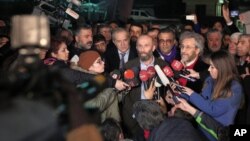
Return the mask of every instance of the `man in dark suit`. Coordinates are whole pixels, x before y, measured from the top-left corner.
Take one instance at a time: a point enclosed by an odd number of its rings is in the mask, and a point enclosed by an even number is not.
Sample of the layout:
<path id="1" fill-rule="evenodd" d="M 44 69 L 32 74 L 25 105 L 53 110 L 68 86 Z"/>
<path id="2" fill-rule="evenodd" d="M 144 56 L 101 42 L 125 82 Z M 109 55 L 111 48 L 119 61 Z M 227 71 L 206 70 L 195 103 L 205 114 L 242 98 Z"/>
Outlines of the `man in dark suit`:
<path id="1" fill-rule="evenodd" d="M 153 55 L 153 51 L 154 51 L 156 47 L 151 37 L 147 35 L 142 35 L 138 38 L 136 47 L 138 54 L 138 58 L 136 58 L 126 63 L 125 66 L 126 69 L 137 68 L 139 68 L 139 70 L 147 70 L 148 66 L 153 66 L 157 64 L 161 66 L 162 67 L 167 65 L 167 63 L 160 59 L 154 57 Z M 122 114 L 124 127 L 127 134 L 129 138 L 139 136 L 143 133 L 141 128 L 139 126 L 135 119 L 133 119 L 133 111 L 132 113 L 133 105 L 134 103 L 142 99 L 146 99 L 145 95 L 144 94 L 144 89 L 145 91 L 144 85 L 139 85 L 139 86 L 132 88 L 130 92 L 124 98 L 122 105 Z"/>
<path id="2" fill-rule="evenodd" d="M 137 57 L 137 52 L 136 50 L 131 48 L 130 45 L 130 39 L 129 34 L 125 29 L 121 28 L 118 28 L 114 30 L 112 34 L 112 40 L 115 46 L 116 47 L 111 46 L 110 48 L 107 48 L 107 50 L 104 56 L 105 62 L 105 71 L 109 73 L 114 70 L 117 69 L 124 69 L 123 63 L 125 64 L 128 61 L 133 59 Z"/>

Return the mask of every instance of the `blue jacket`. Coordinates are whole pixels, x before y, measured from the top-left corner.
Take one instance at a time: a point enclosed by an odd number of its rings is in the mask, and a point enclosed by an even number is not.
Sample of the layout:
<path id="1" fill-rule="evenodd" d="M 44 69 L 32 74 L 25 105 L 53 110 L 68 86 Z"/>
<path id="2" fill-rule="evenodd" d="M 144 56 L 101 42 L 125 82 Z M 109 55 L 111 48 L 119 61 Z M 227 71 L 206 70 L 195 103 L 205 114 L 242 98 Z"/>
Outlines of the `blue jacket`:
<path id="1" fill-rule="evenodd" d="M 240 106 L 242 98 L 243 98 L 243 90 L 241 84 L 237 81 L 233 81 L 231 87 L 232 96 L 225 98 L 220 98 L 212 100 L 212 94 L 214 87 L 214 80 L 210 77 L 208 77 L 205 82 L 205 86 L 202 91 L 201 94 L 194 92 L 188 98 L 186 94 L 180 94 L 184 97 L 190 102 L 198 108 L 205 113 L 209 115 L 224 126 L 227 126 L 233 124 L 234 122 L 235 117 Z"/>
<path id="2" fill-rule="evenodd" d="M 194 91 L 191 95 L 188 99 L 188 100 L 198 108 L 205 113 L 206 113 L 212 117 L 223 125 L 226 126 L 230 125 L 234 123 L 234 119 L 239 108 L 241 101 L 243 97 L 243 90 L 241 84 L 237 81 L 233 81 L 232 84 L 231 88 L 232 96 L 227 98 L 220 98 L 213 100 L 212 99 L 212 93 L 214 86 L 214 80 L 210 77 L 208 77 L 205 82 L 204 84 L 206 85 L 203 89 L 200 95 Z"/>

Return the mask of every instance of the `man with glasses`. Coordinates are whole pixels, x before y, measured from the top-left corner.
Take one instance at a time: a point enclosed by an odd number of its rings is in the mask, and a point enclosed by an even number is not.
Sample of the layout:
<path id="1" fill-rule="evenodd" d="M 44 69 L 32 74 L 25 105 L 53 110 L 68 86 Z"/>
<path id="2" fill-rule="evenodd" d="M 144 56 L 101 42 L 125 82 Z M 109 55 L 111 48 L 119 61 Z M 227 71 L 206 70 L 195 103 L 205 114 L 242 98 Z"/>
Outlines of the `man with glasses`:
<path id="1" fill-rule="evenodd" d="M 180 55 L 179 51 L 177 47 L 177 43 L 175 35 L 175 32 L 167 28 L 161 30 L 158 36 L 158 49 L 154 53 L 155 57 L 159 57 L 165 61 L 169 63 L 170 63 L 175 59 L 179 60 L 180 59 Z"/>
<path id="2" fill-rule="evenodd" d="M 186 69 L 190 69 L 189 70 L 193 75 L 193 72 L 202 72 L 202 77 L 203 75 L 204 72 L 204 78 L 208 72 L 207 73 L 208 66 L 207 64 L 203 62 L 200 56 L 202 55 L 204 47 L 204 41 L 203 37 L 199 34 L 192 32 L 187 31 L 187 32 L 182 33 L 180 37 L 180 43 L 181 57 L 181 61 Z M 199 93 L 201 91 L 203 84 L 203 80 L 205 79 L 199 79 L 194 82 L 188 81 L 187 79 L 181 78 L 177 81 L 179 81 L 181 85 L 186 86 L 194 90 L 194 91 Z M 197 78 L 201 77 L 199 76 L 195 77 Z M 197 73 L 196 73 L 197 75 L 199 74 Z"/>

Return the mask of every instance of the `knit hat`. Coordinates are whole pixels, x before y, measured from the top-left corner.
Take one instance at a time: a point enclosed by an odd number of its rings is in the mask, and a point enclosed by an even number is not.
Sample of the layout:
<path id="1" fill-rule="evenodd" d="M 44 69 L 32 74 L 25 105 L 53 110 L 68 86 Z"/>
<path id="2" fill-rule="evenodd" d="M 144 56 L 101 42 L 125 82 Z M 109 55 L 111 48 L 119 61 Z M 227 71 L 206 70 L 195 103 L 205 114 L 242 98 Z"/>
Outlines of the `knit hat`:
<path id="1" fill-rule="evenodd" d="M 96 60 L 96 59 L 100 57 L 99 53 L 97 51 L 89 50 L 90 51 L 86 51 L 80 54 L 78 64 L 78 66 L 85 70 L 88 70 L 91 66 Z"/>

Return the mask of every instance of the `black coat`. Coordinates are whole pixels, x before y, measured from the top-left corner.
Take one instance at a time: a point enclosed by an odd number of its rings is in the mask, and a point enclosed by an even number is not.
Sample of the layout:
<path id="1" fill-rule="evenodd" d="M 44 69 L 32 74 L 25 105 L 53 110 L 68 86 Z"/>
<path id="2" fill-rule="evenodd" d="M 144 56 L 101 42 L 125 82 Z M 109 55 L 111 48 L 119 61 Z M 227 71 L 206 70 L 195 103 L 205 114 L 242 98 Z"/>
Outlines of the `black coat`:
<path id="1" fill-rule="evenodd" d="M 126 130 L 129 137 L 130 138 L 137 136 L 140 134 L 142 129 L 140 127 L 136 121 L 132 116 L 133 114 L 133 104 L 137 101 L 141 100 L 141 85 L 138 86 L 131 89 L 130 93 L 125 96 L 122 105 L 122 116 L 124 124 L 125 132 Z M 136 58 L 126 63 L 125 66 L 126 69 L 130 69 L 135 67 L 140 68 L 140 62 L 139 58 Z M 155 66 L 157 64 L 162 67 L 168 65 L 167 63 L 160 59 L 155 58 L 155 63 L 154 61 Z"/>
<path id="2" fill-rule="evenodd" d="M 207 141 L 207 140 L 203 135 L 202 137 L 201 133 L 196 130 L 189 121 L 184 119 L 178 118 L 168 118 L 162 122 L 159 126 L 159 127 L 154 128 L 151 133 L 148 141 Z"/>
<path id="3" fill-rule="evenodd" d="M 208 69 L 209 65 L 203 62 L 201 58 L 198 58 L 198 59 L 194 66 L 193 70 L 195 70 L 197 72 L 203 72 L 203 74 L 205 78 L 209 76 L 209 74 Z M 194 82 L 188 81 L 187 82 L 186 86 L 190 88 L 196 92 L 199 93 L 201 92 L 203 85 L 203 83 L 205 79 L 199 79 Z"/>
<path id="4" fill-rule="evenodd" d="M 107 48 L 107 50 L 104 55 L 105 65 L 105 72 L 109 73 L 114 70 L 117 69 L 119 69 L 120 61 L 120 59 L 119 55 L 118 50 L 115 46 L 110 46 L 110 48 Z M 137 52 L 136 50 L 131 48 L 129 53 L 129 57 L 128 60 L 131 60 L 137 57 L 138 55 L 137 56 Z"/>

